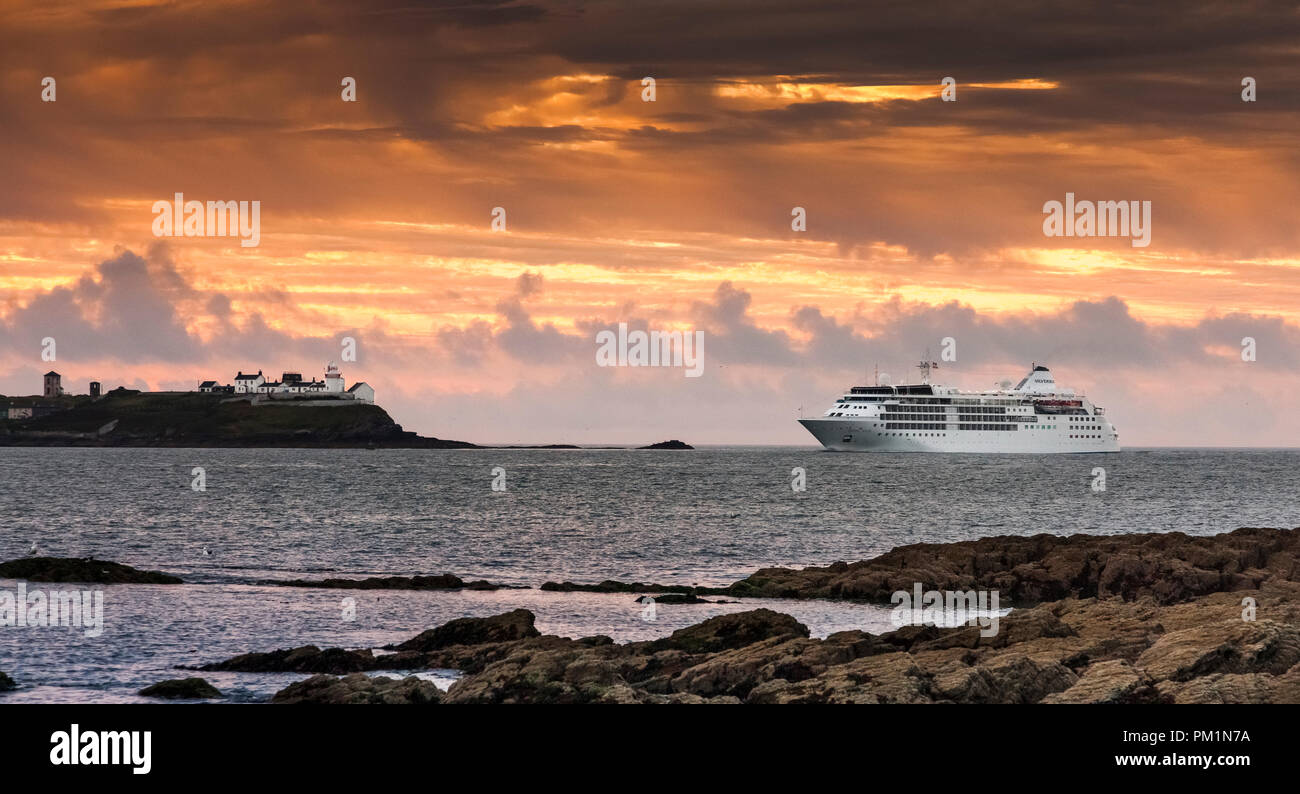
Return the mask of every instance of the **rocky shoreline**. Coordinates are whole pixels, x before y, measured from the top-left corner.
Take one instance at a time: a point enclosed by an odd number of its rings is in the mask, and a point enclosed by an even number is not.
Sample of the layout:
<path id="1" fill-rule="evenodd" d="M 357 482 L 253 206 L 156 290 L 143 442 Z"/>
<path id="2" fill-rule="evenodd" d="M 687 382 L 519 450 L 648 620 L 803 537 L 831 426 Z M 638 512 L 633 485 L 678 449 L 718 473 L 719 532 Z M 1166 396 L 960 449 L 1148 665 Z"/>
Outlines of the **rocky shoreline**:
<path id="1" fill-rule="evenodd" d="M 1002 607 L 1013 607 L 990 636 L 979 624 L 948 628 L 911 624 L 882 634 L 843 630 L 820 640 L 793 617 L 766 608 L 720 615 L 657 639 L 621 644 L 604 635 L 575 639 L 539 633 L 533 613 L 520 608 L 494 617 L 457 619 L 380 650 L 308 646 L 242 655 L 189 668 L 203 671 L 311 674 L 272 697 L 272 703 L 1235 703 L 1300 702 L 1300 530 L 1246 528 L 1215 536 L 1193 537 L 1179 533 L 1100 536 L 1000 536 L 956 543 L 908 545 L 866 561 L 800 569 L 768 568 L 722 589 L 608 581 L 592 585 L 547 582 L 543 591 L 669 594 L 692 603 L 702 594 L 779 599 L 844 599 L 887 604 L 893 592 L 997 590 Z M 174 578 L 99 561 L 34 558 L 0 565 L 0 574 L 48 582 L 72 573 L 81 581 L 158 582 Z M 308 587 L 435 589 L 485 586 L 450 575 L 279 583 Z M 397 680 L 369 672 L 456 669 L 464 674 L 445 693 L 414 675 Z M 153 691 L 164 697 L 207 691 L 202 679 L 184 679 Z"/>
<path id="2" fill-rule="evenodd" d="M 1068 599 L 1017 612 L 1003 619 L 1000 634 L 986 639 L 976 627 L 948 629 L 914 625 L 877 636 L 858 631 L 839 632 L 821 640 L 808 637 L 808 629 L 789 616 L 766 609 L 722 615 L 654 641 L 620 644 L 602 636 L 573 639 L 539 634 L 509 639 L 464 638 L 379 656 L 367 650 L 303 648 L 242 656 L 199 668 L 212 671 L 313 673 L 313 677 L 277 694 L 272 702 L 341 702 L 572 703 L 1300 703 L 1300 634 L 1294 602 L 1268 595 L 1259 600 L 1259 609 L 1276 617 L 1244 622 L 1236 594 L 1220 593 L 1170 607 L 1149 601 Z M 394 690 L 392 678 L 364 676 L 367 671 L 454 668 L 466 673 L 444 693 L 433 693 L 408 676 L 406 690 Z M 531 613 L 465 620 L 486 625 L 502 621 L 523 623 L 535 634 Z M 395 691 L 411 691 L 414 701 L 396 699 Z"/>
<path id="3" fill-rule="evenodd" d="M 1190 537 L 1179 533 L 1112 536 L 1005 536 L 952 544 L 915 544 L 860 563 L 802 569 L 766 569 L 723 590 L 731 595 L 882 600 L 895 590 L 999 588 L 1016 608 L 990 637 L 974 625 L 951 628 L 908 626 L 879 635 L 847 630 L 817 640 L 792 617 L 765 608 L 717 616 L 657 640 L 618 644 L 603 635 L 578 639 L 541 635 L 526 609 L 492 617 L 458 619 L 388 649 L 389 653 L 310 646 L 242 656 L 199 667 L 203 670 L 314 673 L 313 677 L 279 692 L 271 702 L 571 703 L 1300 703 L 1300 530 L 1243 529 L 1215 537 Z M 417 678 L 366 677 L 366 671 L 454 668 L 466 674 L 443 693 Z M 606 592 L 629 592 L 609 581 L 595 587 Z"/>

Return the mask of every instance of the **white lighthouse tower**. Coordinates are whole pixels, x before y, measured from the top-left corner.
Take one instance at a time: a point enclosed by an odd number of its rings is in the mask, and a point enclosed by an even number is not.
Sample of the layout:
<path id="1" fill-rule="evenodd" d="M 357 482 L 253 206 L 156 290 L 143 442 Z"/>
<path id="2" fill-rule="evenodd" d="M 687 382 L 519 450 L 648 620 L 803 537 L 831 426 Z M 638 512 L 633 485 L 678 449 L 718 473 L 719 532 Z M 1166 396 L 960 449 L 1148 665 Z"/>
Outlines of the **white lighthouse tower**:
<path id="1" fill-rule="evenodd" d="M 331 361 L 327 365 L 325 369 L 325 384 L 327 393 L 344 393 L 344 379 L 335 363 Z"/>

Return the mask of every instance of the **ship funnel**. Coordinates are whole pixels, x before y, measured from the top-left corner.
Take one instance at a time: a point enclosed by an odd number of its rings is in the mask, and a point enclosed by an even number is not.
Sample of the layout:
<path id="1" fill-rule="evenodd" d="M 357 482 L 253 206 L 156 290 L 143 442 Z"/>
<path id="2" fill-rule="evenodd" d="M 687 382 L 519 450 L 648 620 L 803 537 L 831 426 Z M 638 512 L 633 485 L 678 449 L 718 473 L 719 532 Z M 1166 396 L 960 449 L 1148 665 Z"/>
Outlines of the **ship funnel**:
<path id="1" fill-rule="evenodd" d="M 1016 391 L 1031 393 L 1055 393 L 1057 389 L 1053 376 L 1045 366 L 1035 365 L 1031 372 L 1016 386 Z"/>

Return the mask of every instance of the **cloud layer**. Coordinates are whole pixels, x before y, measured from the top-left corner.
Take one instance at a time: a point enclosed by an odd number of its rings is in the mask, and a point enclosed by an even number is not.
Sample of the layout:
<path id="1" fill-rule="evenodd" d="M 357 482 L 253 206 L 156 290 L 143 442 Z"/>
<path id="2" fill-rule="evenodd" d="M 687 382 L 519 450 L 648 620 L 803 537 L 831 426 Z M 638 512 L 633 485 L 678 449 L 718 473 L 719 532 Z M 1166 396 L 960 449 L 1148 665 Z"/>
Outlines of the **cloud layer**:
<path id="1" fill-rule="evenodd" d="M 0 142 L 7 156 L 0 210 L 0 383 L 6 393 L 33 392 L 42 338 L 53 336 L 68 377 L 176 388 L 245 368 L 317 370 L 350 335 L 361 343 L 355 373 L 380 389 L 380 401 L 413 430 L 487 441 L 645 441 L 672 434 L 703 442 L 803 443 L 793 412 L 817 409 L 876 364 L 899 380 L 925 349 L 955 338 L 959 357 L 940 373 L 962 386 L 985 387 L 1043 360 L 1114 408 L 1128 443 L 1276 443 L 1299 428 L 1277 395 L 1295 385 L 1300 297 L 1300 162 L 1293 142 L 1300 106 L 1300 14 L 1283 2 L 1086 8 L 1074 2 L 950 3 L 712 0 L 600 2 L 159 3 L 106 1 L 14 4 L 1 31 Z M 707 376 L 689 380 L 672 371 L 607 371 L 594 366 L 594 333 L 621 321 L 640 328 L 705 329 Z M 163 248 L 150 234 L 151 204 L 179 192 L 198 200 L 261 200 L 261 246 L 244 250 L 228 239 L 173 239 Z M 1070 192 L 1084 199 L 1152 201 L 1152 246 L 1134 250 L 1125 239 L 1044 238 L 1041 206 Z M 40 102 L 42 77 L 57 78 L 57 102 Z M 358 102 L 340 100 L 342 77 L 356 78 Z M 957 80 L 957 102 L 939 100 L 942 77 Z M 1241 102 L 1243 77 L 1257 80 L 1258 102 Z M 1257 340 L 1258 361 L 1240 361 L 1244 336 Z M 791 230 L 792 208 L 806 209 L 807 231 Z M 506 210 L 507 230 L 489 228 L 494 207 Z M 641 101 L 645 76 L 655 78 L 656 101 Z"/>

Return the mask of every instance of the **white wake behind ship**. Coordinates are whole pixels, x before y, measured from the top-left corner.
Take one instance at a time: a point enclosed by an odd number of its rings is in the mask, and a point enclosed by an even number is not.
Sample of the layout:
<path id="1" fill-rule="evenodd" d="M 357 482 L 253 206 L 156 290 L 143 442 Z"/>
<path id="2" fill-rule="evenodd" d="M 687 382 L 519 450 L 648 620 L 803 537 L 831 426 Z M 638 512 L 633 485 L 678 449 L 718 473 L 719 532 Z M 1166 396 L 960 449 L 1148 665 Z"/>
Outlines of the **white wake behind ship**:
<path id="1" fill-rule="evenodd" d="M 834 451 L 984 453 L 1079 453 L 1120 451 L 1117 431 L 1105 415 L 1105 410 L 1071 389 L 1059 389 L 1047 367 L 1035 364 L 1017 386 L 988 391 L 966 391 L 930 384 L 930 371 L 939 365 L 930 361 L 921 361 L 922 383 L 911 385 L 852 386 L 823 416 L 798 420 L 826 448 Z"/>

